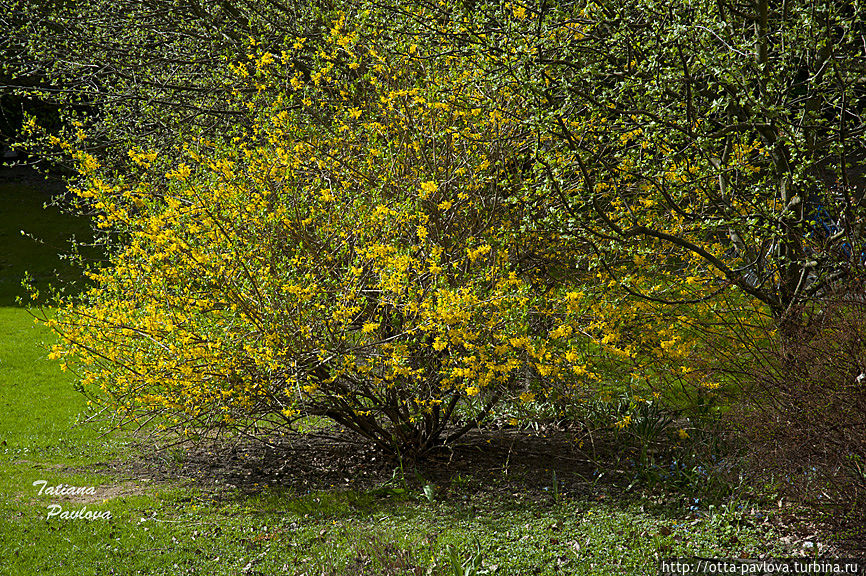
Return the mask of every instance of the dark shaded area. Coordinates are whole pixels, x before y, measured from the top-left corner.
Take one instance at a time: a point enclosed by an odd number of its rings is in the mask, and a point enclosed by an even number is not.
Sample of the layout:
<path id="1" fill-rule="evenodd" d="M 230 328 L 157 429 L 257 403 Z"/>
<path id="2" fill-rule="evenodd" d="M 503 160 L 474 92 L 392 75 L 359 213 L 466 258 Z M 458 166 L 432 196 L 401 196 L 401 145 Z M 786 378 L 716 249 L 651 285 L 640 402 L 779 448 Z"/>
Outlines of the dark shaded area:
<path id="1" fill-rule="evenodd" d="M 13 306 L 19 297 L 26 301 L 28 294 L 21 285 L 26 273 L 30 274 L 43 297 L 48 296 L 49 286 L 78 292 L 84 284 L 81 267 L 64 255 L 71 254 L 73 239 L 82 243 L 82 253 L 86 261 L 92 261 L 101 253 L 97 248 L 87 246 L 94 240 L 88 218 L 73 215 L 62 207 L 65 184 L 59 176 L 48 177 L 27 167 L 0 167 L 0 306 Z"/>
<path id="2" fill-rule="evenodd" d="M 143 442 L 138 459 L 103 463 L 97 471 L 156 482 L 187 479 L 214 499 L 244 498 L 268 489 L 287 490 L 287 498 L 320 492 L 342 493 L 361 510 L 370 510 L 392 498 L 424 499 L 424 485 L 433 485 L 436 500 L 445 501 L 468 515 L 492 507 L 534 510 L 539 517 L 552 510 L 559 498 L 626 506 L 636 504 L 649 510 L 693 520 L 707 512 L 688 505 L 693 501 L 669 486 L 635 486 L 633 472 L 621 467 L 622 447 L 598 437 L 594 455 L 578 446 L 581 433 L 553 426 L 534 432 L 510 428 L 472 431 L 448 450 L 423 461 L 408 461 L 384 455 L 356 436 L 336 429 L 274 439 L 268 445 L 252 441 L 159 449 Z M 765 520 L 784 534 L 796 534 L 805 541 L 820 533 L 833 543 L 826 552 L 828 556 L 854 555 L 866 551 L 864 535 L 855 531 L 844 532 L 832 518 L 820 521 L 800 507 L 789 503 L 774 516 Z"/>
<path id="3" fill-rule="evenodd" d="M 420 489 L 422 479 L 443 488 L 455 482 L 483 485 L 485 490 L 507 493 L 524 492 L 545 500 L 544 494 L 551 492 L 554 470 L 560 487 L 561 495 L 585 492 L 585 486 L 594 485 L 603 493 L 616 485 L 592 483 L 595 467 L 587 455 L 576 449 L 573 433 L 554 429 L 537 434 L 511 428 L 487 432 L 473 431 L 447 449 L 425 460 L 407 460 L 381 453 L 360 437 L 336 429 L 304 435 L 299 434 L 270 440 L 268 445 L 255 441 L 202 445 L 186 448 L 148 449 L 141 459 L 130 463 L 133 474 L 148 475 L 158 480 L 180 477 L 193 478 L 203 483 L 253 492 L 264 486 L 279 486 L 301 492 L 317 490 L 373 490 L 387 483 L 396 482 Z M 125 466 L 116 463 L 110 466 L 121 472 Z"/>

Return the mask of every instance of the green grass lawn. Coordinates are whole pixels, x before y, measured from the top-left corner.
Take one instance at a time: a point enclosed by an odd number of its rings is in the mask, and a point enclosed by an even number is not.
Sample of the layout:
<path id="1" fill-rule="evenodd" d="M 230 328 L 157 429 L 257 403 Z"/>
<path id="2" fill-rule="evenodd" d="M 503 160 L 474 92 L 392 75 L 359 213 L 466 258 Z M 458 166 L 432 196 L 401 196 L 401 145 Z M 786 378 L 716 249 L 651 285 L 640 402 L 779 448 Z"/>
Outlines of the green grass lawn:
<path id="1" fill-rule="evenodd" d="M 268 486 L 237 488 L 157 472 L 156 458 L 134 449 L 127 434 L 104 435 L 99 425 L 80 425 L 87 403 L 74 389 L 74 378 L 48 359 L 42 342 L 51 339 L 45 327 L 34 323 L 26 309 L 8 306 L 18 290 L 11 287 L 28 264 L 46 281 L 58 262 L 46 245 L 7 244 L 23 226 L 58 240 L 81 224 L 56 214 L 45 216 L 37 211 L 32 194 L 0 187 L 0 199 L 12 199 L 0 222 L 0 242 L 9 247 L 0 270 L 0 296 L 7 307 L 0 308 L 0 575 L 49 574 L 295 574 L 299 575 L 452 574 L 450 550 L 459 563 L 481 562 L 479 574 L 657 574 L 656 558 L 671 556 L 729 557 L 787 553 L 779 544 L 780 535 L 763 513 L 732 505 L 695 514 L 686 507 L 662 505 L 663 494 L 645 493 L 645 498 L 600 497 L 592 488 L 562 494 L 536 489 L 502 491 L 493 479 L 488 486 L 459 477 L 427 497 L 418 478 L 358 489 L 301 490 L 287 477 Z M 75 496 L 38 495 L 34 481 L 94 488 L 95 493 Z M 69 511 L 111 512 L 111 519 L 47 518 L 53 506 Z M 182 450 L 167 457 L 184 461 Z"/>

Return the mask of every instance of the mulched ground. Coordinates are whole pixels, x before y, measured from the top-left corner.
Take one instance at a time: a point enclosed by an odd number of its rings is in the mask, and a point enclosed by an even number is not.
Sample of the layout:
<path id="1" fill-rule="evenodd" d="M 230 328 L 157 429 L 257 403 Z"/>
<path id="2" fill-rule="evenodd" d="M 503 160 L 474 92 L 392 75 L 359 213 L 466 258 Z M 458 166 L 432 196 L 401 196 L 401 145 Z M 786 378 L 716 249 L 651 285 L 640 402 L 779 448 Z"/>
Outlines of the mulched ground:
<path id="1" fill-rule="evenodd" d="M 141 444 L 141 457 L 135 460 L 103 464 L 108 471 L 158 481 L 174 478 L 188 478 L 205 487 L 225 487 L 253 493 L 265 486 L 280 486 L 300 492 L 335 489 L 370 490 L 404 477 L 410 486 L 418 486 L 421 479 L 441 487 L 464 481 L 503 491 L 518 491 L 543 497 L 552 490 L 554 471 L 562 494 L 577 491 L 591 484 L 595 467 L 587 455 L 578 449 L 574 433 L 551 427 L 538 432 L 529 432 L 510 429 L 471 432 L 448 448 L 422 460 L 403 459 L 377 451 L 371 444 L 354 435 L 335 429 L 302 435 L 294 435 L 268 439 L 268 445 L 253 440 L 230 443 L 212 443 L 160 451 Z M 596 484 L 595 488 L 601 495 L 612 486 Z"/>

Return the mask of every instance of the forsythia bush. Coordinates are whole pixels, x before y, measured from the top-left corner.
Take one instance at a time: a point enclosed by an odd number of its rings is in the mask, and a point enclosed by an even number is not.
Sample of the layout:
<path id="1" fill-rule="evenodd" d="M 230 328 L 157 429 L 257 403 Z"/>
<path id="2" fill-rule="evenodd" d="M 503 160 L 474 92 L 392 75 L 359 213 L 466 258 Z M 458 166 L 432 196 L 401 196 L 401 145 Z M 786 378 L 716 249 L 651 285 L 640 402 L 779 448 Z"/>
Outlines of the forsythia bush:
<path id="1" fill-rule="evenodd" d="M 541 299 L 519 267 L 520 237 L 515 197 L 521 190 L 520 175 L 506 166 L 524 141 L 519 127 L 475 105 L 481 99 L 468 71 L 452 62 L 431 70 L 410 44 L 403 55 L 385 57 L 339 16 L 308 72 L 293 69 L 290 56 L 255 52 L 235 69 L 258 92 L 248 105 L 257 122 L 242 133 L 219 143 L 193 139 L 180 145 L 184 162 L 166 166 L 155 151 L 132 150 L 127 174 L 106 174 L 92 155 L 76 152 L 80 175 L 76 194 L 97 213 L 97 226 L 117 235 L 116 247 L 107 265 L 90 273 L 95 285 L 79 301 L 65 302 L 49 323 L 62 337 L 52 354 L 81 373 L 83 388 L 127 422 L 148 423 L 195 437 L 222 430 L 285 427 L 310 414 L 327 417 L 367 437 L 382 448 L 422 452 L 467 430 L 507 395 L 529 397 L 527 373 L 543 379 L 567 369 L 577 378 L 587 376 L 568 340 L 572 330 L 564 325 L 568 299 Z"/>

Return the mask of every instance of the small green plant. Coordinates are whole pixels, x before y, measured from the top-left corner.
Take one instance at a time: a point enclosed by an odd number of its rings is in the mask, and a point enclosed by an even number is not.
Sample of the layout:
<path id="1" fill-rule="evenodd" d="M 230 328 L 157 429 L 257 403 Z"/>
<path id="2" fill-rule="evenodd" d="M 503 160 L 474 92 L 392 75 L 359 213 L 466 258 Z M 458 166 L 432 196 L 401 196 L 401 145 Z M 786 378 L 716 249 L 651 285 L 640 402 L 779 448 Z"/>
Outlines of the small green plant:
<path id="1" fill-rule="evenodd" d="M 453 545 L 449 544 L 447 548 L 449 557 L 448 572 L 448 576 L 485 576 L 493 572 L 483 566 L 483 554 L 480 543 L 476 537 L 472 549 L 465 558 L 461 558 L 457 550 Z"/>
<path id="2" fill-rule="evenodd" d="M 178 466 L 182 465 L 187 459 L 187 454 L 185 449 L 181 446 L 172 446 L 168 451 L 172 463 Z"/>
<path id="3" fill-rule="evenodd" d="M 737 540 L 737 535 L 746 522 L 746 514 L 744 504 L 737 500 L 733 500 L 720 506 L 710 505 L 708 508 L 708 523 L 714 530 L 720 543 L 723 545 Z"/>
<path id="4" fill-rule="evenodd" d="M 459 473 L 451 479 L 451 486 L 454 491 L 463 492 L 471 490 L 477 483 L 475 479 L 470 475 L 464 475 Z"/>
<path id="5" fill-rule="evenodd" d="M 648 400 L 635 400 L 633 404 L 631 421 L 628 430 L 635 438 L 641 449 L 641 457 L 645 462 L 648 457 L 648 447 L 662 437 L 673 421 L 673 416 L 656 401 Z"/>
<path id="6" fill-rule="evenodd" d="M 642 459 L 648 458 L 648 448 L 661 439 L 674 421 L 674 413 L 656 399 L 645 399 L 630 387 L 619 395 L 611 399 L 597 399 L 587 402 L 583 416 L 586 425 L 594 429 L 607 430 L 611 431 L 618 442 L 630 443 L 640 448 Z"/>
<path id="7" fill-rule="evenodd" d="M 394 470 L 391 478 L 380 487 L 370 491 L 371 495 L 379 497 L 406 497 L 409 492 L 408 485 L 403 474 L 402 461 L 400 461 L 400 467 Z"/>

